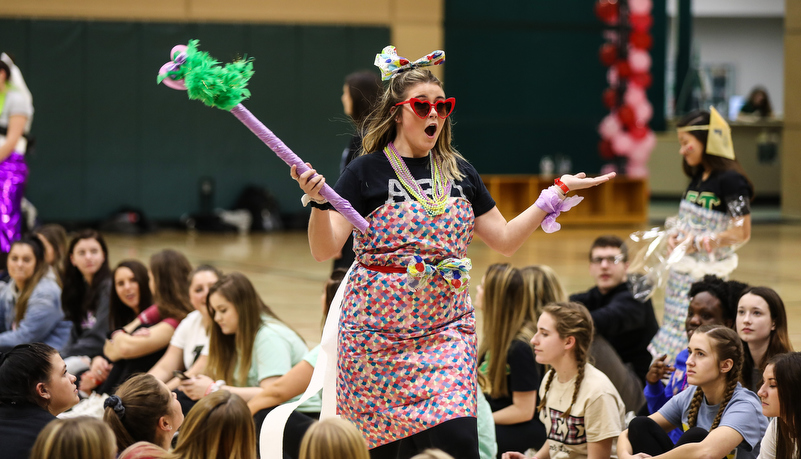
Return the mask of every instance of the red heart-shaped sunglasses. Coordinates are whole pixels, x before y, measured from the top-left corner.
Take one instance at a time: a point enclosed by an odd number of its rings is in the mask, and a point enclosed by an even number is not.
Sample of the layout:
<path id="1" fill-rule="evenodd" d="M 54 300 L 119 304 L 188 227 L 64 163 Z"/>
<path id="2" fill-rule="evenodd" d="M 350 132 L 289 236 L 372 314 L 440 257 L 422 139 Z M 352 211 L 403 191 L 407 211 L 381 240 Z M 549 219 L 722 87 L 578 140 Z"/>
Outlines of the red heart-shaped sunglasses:
<path id="1" fill-rule="evenodd" d="M 455 107 L 455 98 L 452 97 L 447 99 L 437 101 L 432 104 L 431 102 L 414 98 L 395 104 L 397 105 L 410 104 L 414 112 L 419 118 L 424 119 L 428 117 L 431 111 L 432 105 L 435 109 L 437 116 L 442 119 L 447 118 L 452 112 Z"/>

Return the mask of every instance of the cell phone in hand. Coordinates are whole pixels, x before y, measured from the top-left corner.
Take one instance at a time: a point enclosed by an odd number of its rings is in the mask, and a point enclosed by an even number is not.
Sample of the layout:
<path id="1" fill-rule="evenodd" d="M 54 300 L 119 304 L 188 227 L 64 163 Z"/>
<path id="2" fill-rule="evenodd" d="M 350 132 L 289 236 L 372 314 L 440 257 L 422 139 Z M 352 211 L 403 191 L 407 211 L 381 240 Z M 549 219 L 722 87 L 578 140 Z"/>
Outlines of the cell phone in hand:
<path id="1" fill-rule="evenodd" d="M 174 370 L 173 373 L 174 377 L 179 378 L 177 379 L 186 380 L 191 378 L 182 372 L 177 370 Z"/>

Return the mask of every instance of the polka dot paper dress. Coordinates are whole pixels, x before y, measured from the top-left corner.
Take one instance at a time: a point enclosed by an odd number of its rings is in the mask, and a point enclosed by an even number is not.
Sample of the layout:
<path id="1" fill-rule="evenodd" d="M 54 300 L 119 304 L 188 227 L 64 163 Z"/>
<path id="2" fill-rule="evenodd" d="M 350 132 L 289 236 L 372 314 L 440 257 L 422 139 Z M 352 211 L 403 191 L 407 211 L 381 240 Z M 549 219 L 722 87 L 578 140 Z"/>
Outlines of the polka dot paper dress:
<path id="1" fill-rule="evenodd" d="M 358 263 L 352 271 L 343 304 L 339 327 L 338 357 L 337 404 L 339 415 L 357 425 L 371 449 L 410 436 L 451 419 L 476 416 L 476 390 L 475 383 L 476 343 L 474 311 L 466 288 L 469 277 L 466 270 L 449 269 L 447 259 L 465 259 L 467 247 L 472 238 L 474 215 L 470 202 L 462 198 L 449 198 L 447 209 L 441 215 L 430 216 L 417 201 L 384 204 L 367 217 L 371 226 L 365 234 L 356 233 L 354 247 Z M 428 266 L 429 277 L 413 277 L 405 271 L 411 263 L 414 272 L 423 271 L 421 262 Z"/>

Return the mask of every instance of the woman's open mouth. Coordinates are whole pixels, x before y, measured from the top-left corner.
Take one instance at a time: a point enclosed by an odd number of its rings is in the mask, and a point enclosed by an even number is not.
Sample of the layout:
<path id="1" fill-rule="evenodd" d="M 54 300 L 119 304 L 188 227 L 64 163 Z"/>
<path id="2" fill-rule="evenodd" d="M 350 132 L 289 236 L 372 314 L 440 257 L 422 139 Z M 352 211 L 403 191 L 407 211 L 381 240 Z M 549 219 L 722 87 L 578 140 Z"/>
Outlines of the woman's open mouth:
<path id="1" fill-rule="evenodd" d="M 431 124 L 425 128 L 425 132 L 426 134 L 429 138 L 433 138 L 436 134 L 437 130 L 437 125 L 435 124 Z"/>

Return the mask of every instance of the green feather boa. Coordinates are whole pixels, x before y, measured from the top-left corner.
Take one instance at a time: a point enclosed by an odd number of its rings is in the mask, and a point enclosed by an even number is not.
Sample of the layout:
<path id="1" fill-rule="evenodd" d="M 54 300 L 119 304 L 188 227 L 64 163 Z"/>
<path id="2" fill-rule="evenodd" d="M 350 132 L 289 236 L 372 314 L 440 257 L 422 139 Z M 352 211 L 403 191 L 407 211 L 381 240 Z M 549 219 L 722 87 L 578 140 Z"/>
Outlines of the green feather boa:
<path id="1" fill-rule="evenodd" d="M 199 51 L 197 47 L 199 41 L 195 39 L 189 41 L 186 52 L 186 60 L 177 70 L 158 77 L 156 82 L 160 83 L 165 77 L 169 76 L 176 80 L 183 80 L 187 90 L 189 98 L 199 100 L 209 106 L 229 111 L 244 100 L 250 97 L 250 92 L 246 87 L 253 74 L 252 59 L 242 59 L 222 66 L 206 52 Z"/>

